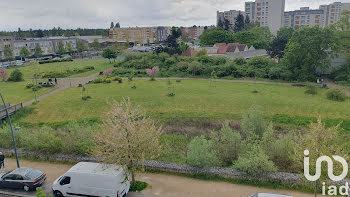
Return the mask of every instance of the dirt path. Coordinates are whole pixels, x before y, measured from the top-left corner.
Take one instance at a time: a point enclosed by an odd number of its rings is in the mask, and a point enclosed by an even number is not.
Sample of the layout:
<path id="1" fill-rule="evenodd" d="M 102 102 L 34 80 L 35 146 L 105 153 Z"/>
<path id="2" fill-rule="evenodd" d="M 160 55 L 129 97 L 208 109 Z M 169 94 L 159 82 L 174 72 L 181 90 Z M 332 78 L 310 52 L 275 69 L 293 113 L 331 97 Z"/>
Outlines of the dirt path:
<path id="1" fill-rule="evenodd" d="M 80 84 L 85 84 L 89 81 L 95 79 L 98 74 L 99 73 L 95 73 L 95 74 L 85 77 L 75 78 L 62 78 L 58 79 L 58 84 L 56 87 L 57 89 L 53 91 L 46 94 L 42 95 L 37 98 L 39 101 L 43 99 L 53 95 L 68 88 L 72 87 L 76 87 Z M 24 103 L 23 102 L 23 106 L 28 106 L 32 104 L 35 100 L 36 99 L 33 99 Z"/>
<path id="2" fill-rule="evenodd" d="M 261 188 L 243 185 L 240 185 L 223 182 L 206 181 L 171 175 L 147 173 L 138 176 L 137 179 L 147 182 L 151 187 L 141 193 L 147 196 L 174 197 L 184 196 L 191 197 L 211 197 L 215 196 L 226 197 L 246 197 L 252 194 L 260 192 L 267 192 L 291 195 L 295 197 L 311 197 L 314 195 L 285 190 L 278 190 Z M 32 167 L 43 171 L 47 174 L 49 183 L 53 181 L 67 171 L 72 165 L 64 164 L 59 164 L 43 162 L 38 162 L 19 160 L 22 167 Z M 7 170 L 16 168 L 16 162 L 12 159 L 6 159 L 6 168 Z"/>

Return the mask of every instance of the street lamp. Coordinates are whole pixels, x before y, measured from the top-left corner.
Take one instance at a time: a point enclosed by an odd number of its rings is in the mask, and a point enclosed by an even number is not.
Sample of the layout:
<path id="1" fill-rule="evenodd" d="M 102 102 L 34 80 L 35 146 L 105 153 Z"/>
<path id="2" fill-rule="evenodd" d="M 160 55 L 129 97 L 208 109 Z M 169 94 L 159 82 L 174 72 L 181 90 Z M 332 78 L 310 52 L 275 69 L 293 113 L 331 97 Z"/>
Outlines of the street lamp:
<path id="1" fill-rule="evenodd" d="M 7 117 L 8 118 L 11 131 L 11 132 L 13 143 L 15 154 L 17 164 L 17 168 L 20 168 L 18 157 L 17 153 L 16 144 L 15 138 L 14 136 L 13 129 L 9 113 L 3 97 L 1 93 L 0 92 L 0 96 L 2 100 L 6 113 Z"/>

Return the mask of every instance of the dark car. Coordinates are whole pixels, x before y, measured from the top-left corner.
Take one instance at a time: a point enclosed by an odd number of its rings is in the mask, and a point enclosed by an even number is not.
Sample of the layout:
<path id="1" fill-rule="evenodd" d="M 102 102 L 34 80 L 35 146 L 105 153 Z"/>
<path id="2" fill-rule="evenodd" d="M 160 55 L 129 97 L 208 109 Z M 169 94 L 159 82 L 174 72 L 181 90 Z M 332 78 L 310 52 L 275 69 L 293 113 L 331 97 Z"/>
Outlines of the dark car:
<path id="1" fill-rule="evenodd" d="M 23 189 L 24 191 L 28 191 L 36 189 L 36 188 L 41 186 L 46 179 L 47 178 L 46 174 L 39 170 L 34 169 L 30 168 L 17 168 L 17 169 L 10 171 L 5 172 L 0 174 L 0 187 L 4 188 L 19 189 Z"/>
<path id="2" fill-rule="evenodd" d="M 278 194 L 266 193 L 256 193 L 258 194 L 254 194 L 248 197 L 291 197 L 293 196 L 285 195 Z"/>

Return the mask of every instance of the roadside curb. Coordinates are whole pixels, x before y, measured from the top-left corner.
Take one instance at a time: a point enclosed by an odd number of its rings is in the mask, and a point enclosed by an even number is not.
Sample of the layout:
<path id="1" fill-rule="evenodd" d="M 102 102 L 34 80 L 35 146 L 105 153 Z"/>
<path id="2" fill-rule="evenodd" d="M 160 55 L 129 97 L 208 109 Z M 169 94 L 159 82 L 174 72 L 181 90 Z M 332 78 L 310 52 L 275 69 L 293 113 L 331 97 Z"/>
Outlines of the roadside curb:
<path id="1" fill-rule="evenodd" d="M 1 194 L 4 195 L 12 196 L 19 197 L 33 197 L 33 196 L 21 194 L 12 193 L 8 192 L 5 192 L 0 190 L 0 196 Z"/>

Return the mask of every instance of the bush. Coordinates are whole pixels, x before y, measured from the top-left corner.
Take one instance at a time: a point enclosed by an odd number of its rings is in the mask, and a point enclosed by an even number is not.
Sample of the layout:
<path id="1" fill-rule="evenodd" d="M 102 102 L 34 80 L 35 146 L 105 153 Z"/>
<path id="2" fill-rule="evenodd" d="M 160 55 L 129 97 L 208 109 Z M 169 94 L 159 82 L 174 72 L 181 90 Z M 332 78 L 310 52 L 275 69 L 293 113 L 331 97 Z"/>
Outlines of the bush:
<path id="1" fill-rule="evenodd" d="M 347 97 L 343 91 L 339 89 L 332 89 L 328 91 L 327 94 L 327 98 L 330 100 L 338 101 L 342 102 L 346 100 L 347 98 Z"/>
<path id="2" fill-rule="evenodd" d="M 238 158 L 237 162 L 233 165 L 233 168 L 254 176 L 260 173 L 267 172 L 273 172 L 277 170 L 277 169 L 272 161 L 270 161 L 264 150 L 262 148 L 255 144 L 253 144 L 249 151 L 248 151 Z"/>
<path id="3" fill-rule="evenodd" d="M 119 82 L 117 83 L 122 83 L 122 78 L 119 76 L 117 76 L 112 80 L 117 81 Z M 131 80 L 132 82 L 132 79 Z"/>
<path id="4" fill-rule="evenodd" d="M 94 85 L 95 84 L 102 83 L 104 80 L 101 78 L 97 78 L 93 80 Z"/>
<path id="5" fill-rule="evenodd" d="M 217 165 L 219 163 L 215 152 L 212 148 L 212 141 L 210 140 L 205 139 L 204 136 L 199 136 L 201 137 L 196 137 L 190 142 L 189 147 L 189 151 L 187 157 L 188 163 L 195 166 L 202 167 L 208 167 Z"/>
<path id="6" fill-rule="evenodd" d="M 138 192 L 143 190 L 147 188 L 148 184 L 145 182 L 139 181 L 135 181 L 135 185 L 134 183 L 131 183 L 129 191 L 134 192 Z"/>
<path id="7" fill-rule="evenodd" d="M 62 62 L 73 61 L 73 59 L 71 58 L 64 58 L 66 59 L 61 59 L 51 60 L 47 60 L 39 61 L 39 64 L 53 63 L 58 62 Z"/>
<path id="8" fill-rule="evenodd" d="M 239 154 L 241 137 L 239 133 L 235 132 L 233 132 L 228 123 L 227 121 L 226 123 L 224 123 L 220 131 L 218 132 L 212 132 L 210 135 L 210 139 L 212 140 L 213 144 L 213 148 L 217 154 L 218 159 L 219 159 L 221 164 L 225 166 L 229 166 L 233 164 L 233 161 L 237 160 Z"/>
<path id="9" fill-rule="evenodd" d="M 179 79 L 176 80 L 177 83 L 181 83 L 181 80 Z"/>
<path id="10" fill-rule="evenodd" d="M 241 122 L 242 130 L 246 136 L 248 136 L 252 134 L 254 134 L 258 136 L 262 136 L 264 133 L 267 127 L 267 123 L 266 122 L 263 118 L 262 114 L 260 110 L 257 106 L 254 106 L 249 109 L 248 113 L 244 114 Z"/>
<path id="11" fill-rule="evenodd" d="M 112 79 L 110 78 L 106 78 L 102 81 L 105 83 L 111 83 L 112 81 Z"/>
<path id="12" fill-rule="evenodd" d="M 12 73 L 11 71 L 10 78 L 9 76 L 8 81 L 10 81 L 17 82 L 25 80 L 23 79 L 23 75 L 21 71 L 19 69 L 15 69 Z"/>
<path id="13" fill-rule="evenodd" d="M 90 97 L 92 96 L 84 96 L 83 95 L 82 100 L 86 101 L 92 98 Z"/>
<path id="14" fill-rule="evenodd" d="M 313 84 L 308 84 L 306 87 L 305 94 L 309 94 L 316 95 L 317 93 L 317 86 Z"/>
<path id="15" fill-rule="evenodd" d="M 23 138 L 22 144 L 22 148 L 26 150 L 35 151 L 41 152 L 49 154 L 58 153 L 62 150 L 63 144 L 62 140 L 53 134 L 53 130 L 50 128 L 45 126 L 45 127 L 39 128 L 41 129 L 32 133 L 27 133 Z"/>
<path id="16" fill-rule="evenodd" d="M 26 89 L 29 89 L 33 87 L 35 85 L 33 83 L 29 83 L 26 85 Z"/>

